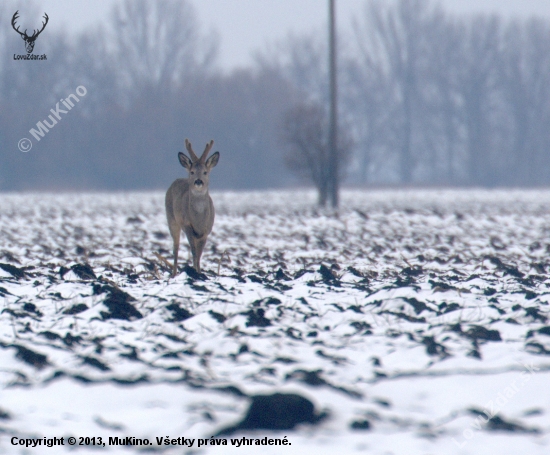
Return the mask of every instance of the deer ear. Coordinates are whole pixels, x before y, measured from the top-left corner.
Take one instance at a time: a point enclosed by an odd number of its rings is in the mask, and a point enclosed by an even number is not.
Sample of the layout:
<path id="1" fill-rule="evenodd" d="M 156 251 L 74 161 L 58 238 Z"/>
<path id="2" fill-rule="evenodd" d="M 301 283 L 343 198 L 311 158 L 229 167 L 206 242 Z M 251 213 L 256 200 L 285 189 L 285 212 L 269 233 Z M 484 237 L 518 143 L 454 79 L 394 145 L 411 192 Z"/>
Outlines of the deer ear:
<path id="1" fill-rule="evenodd" d="M 211 169 L 212 168 L 216 166 L 219 160 L 220 155 L 219 152 L 216 152 L 213 154 L 207 159 L 205 164 L 207 168 Z"/>
<path id="2" fill-rule="evenodd" d="M 179 160 L 181 165 L 185 168 L 189 170 L 191 169 L 192 163 L 189 157 L 187 157 L 184 153 L 180 152 L 179 151 L 178 156 Z"/>

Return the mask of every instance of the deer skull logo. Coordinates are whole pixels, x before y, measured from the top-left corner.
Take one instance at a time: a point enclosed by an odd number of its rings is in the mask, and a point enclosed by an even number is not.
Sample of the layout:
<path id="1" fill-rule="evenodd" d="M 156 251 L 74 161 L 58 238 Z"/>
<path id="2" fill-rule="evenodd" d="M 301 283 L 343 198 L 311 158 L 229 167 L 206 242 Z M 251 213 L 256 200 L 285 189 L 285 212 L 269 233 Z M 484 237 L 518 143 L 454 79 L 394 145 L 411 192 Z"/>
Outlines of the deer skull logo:
<path id="1" fill-rule="evenodd" d="M 44 17 L 45 21 L 42 24 L 42 28 L 39 30 L 33 30 L 33 34 L 30 36 L 27 35 L 27 29 L 24 33 L 20 32 L 19 27 L 16 28 L 16 22 L 18 18 L 18 11 L 13 15 L 11 23 L 14 30 L 20 34 L 25 43 L 26 50 L 28 54 L 32 54 L 36 40 L 40 34 L 44 29 L 49 20 L 48 15 L 44 12 Z"/>

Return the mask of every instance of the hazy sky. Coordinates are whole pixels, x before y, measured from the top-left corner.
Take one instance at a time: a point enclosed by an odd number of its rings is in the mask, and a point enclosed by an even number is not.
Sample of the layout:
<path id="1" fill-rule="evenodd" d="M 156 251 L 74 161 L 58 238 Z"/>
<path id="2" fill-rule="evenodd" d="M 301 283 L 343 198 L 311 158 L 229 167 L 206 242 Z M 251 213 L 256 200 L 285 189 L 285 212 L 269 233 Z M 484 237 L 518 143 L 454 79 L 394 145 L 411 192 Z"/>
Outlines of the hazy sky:
<path id="1" fill-rule="evenodd" d="M 220 37 L 219 62 L 223 69 L 228 70 L 249 64 L 253 51 L 286 36 L 290 31 L 297 32 L 324 29 L 327 20 L 328 0 L 192 0 L 204 31 L 216 30 Z M 36 0 L 37 5 L 49 14 L 50 20 L 48 27 L 56 26 L 75 31 L 106 19 L 110 10 L 117 0 Z M 462 13 L 481 12 L 495 12 L 507 17 L 514 16 L 534 16 L 550 18 L 550 0 L 442 0 L 441 3 L 449 10 Z M 349 29 L 353 17 L 362 14 L 364 7 L 364 0 L 336 0 L 338 25 L 342 29 Z"/>

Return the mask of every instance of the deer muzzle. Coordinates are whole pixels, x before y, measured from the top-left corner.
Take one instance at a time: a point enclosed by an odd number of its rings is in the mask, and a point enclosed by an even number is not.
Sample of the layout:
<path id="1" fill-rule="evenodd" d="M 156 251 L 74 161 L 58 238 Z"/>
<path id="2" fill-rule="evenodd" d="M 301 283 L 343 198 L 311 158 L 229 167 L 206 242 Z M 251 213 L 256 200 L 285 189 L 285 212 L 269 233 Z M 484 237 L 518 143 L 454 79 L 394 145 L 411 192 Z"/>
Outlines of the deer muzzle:
<path id="1" fill-rule="evenodd" d="M 202 188 L 204 186 L 204 182 L 200 179 L 196 179 L 194 182 L 194 186 L 200 188 Z"/>

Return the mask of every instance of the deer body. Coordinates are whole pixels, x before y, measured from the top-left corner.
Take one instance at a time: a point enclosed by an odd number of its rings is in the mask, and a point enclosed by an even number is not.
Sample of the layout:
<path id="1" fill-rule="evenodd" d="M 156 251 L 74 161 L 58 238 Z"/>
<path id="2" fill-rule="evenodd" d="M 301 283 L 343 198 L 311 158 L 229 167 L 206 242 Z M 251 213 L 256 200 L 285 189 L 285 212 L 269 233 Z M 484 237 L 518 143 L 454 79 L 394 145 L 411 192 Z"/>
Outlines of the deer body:
<path id="1" fill-rule="evenodd" d="M 178 179 L 174 181 L 166 193 L 165 202 L 166 212 L 169 229 L 173 240 L 173 247 L 174 261 L 172 275 L 176 274 L 181 231 L 185 232 L 190 245 L 193 259 L 193 267 L 200 274 L 200 259 L 208 236 L 212 230 L 215 214 L 213 202 L 208 192 L 209 175 L 210 171 L 217 163 L 219 159 L 219 152 L 216 152 L 206 160 L 208 153 L 212 147 L 213 141 L 208 144 L 200 159 L 193 151 L 190 143 L 187 139 L 185 143 L 191 159 L 182 153 L 178 154 L 180 162 L 189 172 L 189 177 L 185 179 Z"/>

